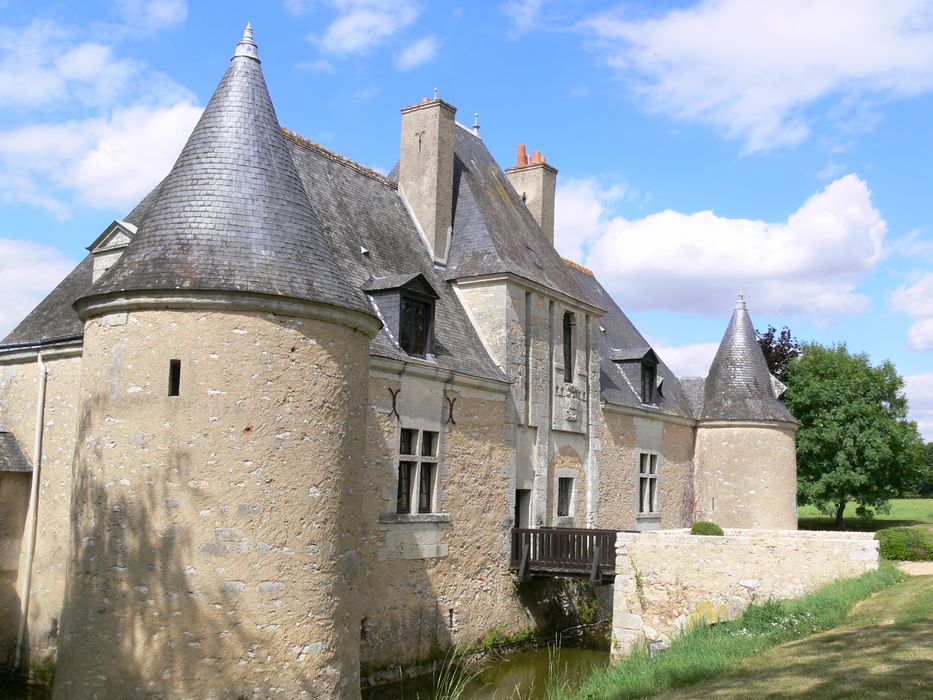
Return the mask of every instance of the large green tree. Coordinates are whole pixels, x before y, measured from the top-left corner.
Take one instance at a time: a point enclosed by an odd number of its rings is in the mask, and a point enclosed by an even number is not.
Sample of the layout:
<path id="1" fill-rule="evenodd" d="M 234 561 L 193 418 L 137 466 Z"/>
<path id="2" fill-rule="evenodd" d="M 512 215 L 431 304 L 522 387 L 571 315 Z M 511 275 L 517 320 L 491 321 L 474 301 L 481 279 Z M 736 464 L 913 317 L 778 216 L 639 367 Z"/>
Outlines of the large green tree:
<path id="1" fill-rule="evenodd" d="M 802 501 L 816 506 L 824 513 L 835 516 L 836 525 L 842 527 L 845 504 L 851 501 L 858 503 L 857 514 L 870 516 L 874 511 L 887 512 L 889 498 L 895 497 L 917 480 L 919 466 L 925 462 L 925 446 L 915 424 L 907 419 L 908 407 L 903 380 L 889 361 L 873 367 L 866 354 L 851 354 L 844 343 L 828 347 L 812 343 L 803 345 L 800 356 L 790 364 L 787 379 L 786 406 L 801 423 L 797 437 L 798 489 Z"/>

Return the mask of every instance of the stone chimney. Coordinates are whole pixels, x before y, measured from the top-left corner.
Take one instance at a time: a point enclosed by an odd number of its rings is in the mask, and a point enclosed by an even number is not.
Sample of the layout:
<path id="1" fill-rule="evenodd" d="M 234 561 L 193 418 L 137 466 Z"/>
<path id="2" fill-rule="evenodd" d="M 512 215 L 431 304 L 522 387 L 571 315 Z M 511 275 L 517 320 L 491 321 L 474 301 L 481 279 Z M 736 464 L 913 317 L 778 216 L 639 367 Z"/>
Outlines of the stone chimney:
<path id="1" fill-rule="evenodd" d="M 554 216 L 557 169 L 547 163 L 545 158 L 537 149 L 530 158 L 527 153 L 525 144 L 519 144 L 518 148 L 517 163 L 514 167 L 507 169 L 506 173 L 513 187 L 523 200 L 537 222 L 548 241 L 553 245 L 554 237 Z"/>
<path id="2" fill-rule="evenodd" d="M 421 103 L 402 109 L 402 133 L 399 169 L 399 191 L 410 208 L 436 262 L 446 263 L 452 228 L 453 179 L 455 140 L 455 107 L 437 98 L 432 100 L 424 99 Z"/>

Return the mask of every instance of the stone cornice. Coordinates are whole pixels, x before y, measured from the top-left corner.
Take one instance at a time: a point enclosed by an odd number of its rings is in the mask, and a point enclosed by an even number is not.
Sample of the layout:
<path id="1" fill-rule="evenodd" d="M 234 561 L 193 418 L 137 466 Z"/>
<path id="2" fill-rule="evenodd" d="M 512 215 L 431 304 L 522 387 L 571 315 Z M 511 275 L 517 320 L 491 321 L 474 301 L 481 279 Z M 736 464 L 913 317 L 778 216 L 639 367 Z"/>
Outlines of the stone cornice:
<path id="1" fill-rule="evenodd" d="M 370 355 L 370 373 L 382 373 L 388 375 L 407 375 L 445 383 L 458 384 L 464 386 L 492 391 L 504 394 L 508 392 L 511 383 L 506 380 L 496 380 L 470 375 L 439 367 L 428 360 L 422 360 L 415 358 L 406 361 L 380 356 Z"/>
<path id="2" fill-rule="evenodd" d="M 538 292 L 543 295 L 552 297 L 571 307 L 575 307 L 585 312 L 593 313 L 594 315 L 601 316 L 605 314 L 605 310 L 589 303 L 569 296 L 563 293 L 510 272 L 503 272 L 494 274 L 457 278 L 451 281 L 456 285 L 462 288 L 477 286 L 494 282 L 508 282 L 529 290 Z"/>
<path id="3" fill-rule="evenodd" d="M 619 405 L 606 402 L 601 402 L 601 407 L 604 412 L 622 415 L 629 415 L 658 420 L 675 424 L 690 426 L 692 427 L 697 425 L 697 421 L 686 417 L 676 416 L 648 409 L 643 408 Z"/>
<path id="4" fill-rule="evenodd" d="M 759 420 L 700 420 L 697 424 L 698 428 L 724 428 L 747 427 L 788 429 L 796 432 L 800 426 L 796 422 L 772 420 L 773 421 Z"/>
<path id="5" fill-rule="evenodd" d="M 107 314 L 131 311 L 167 309 L 180 310 L 208 310 L 226 312 L 244 311 L 269 313 L 280 316 L 315 319 L 345 326 L 359 331 L 372 338 L 379 330 L 382 324 L 375 315 L 320 302 L 248 292 L 205 290 L 148 290 L 141 292 L 118 292 L 84 297 L 75 302 L 74 307 L 80 318 L 84 321 Z"/>

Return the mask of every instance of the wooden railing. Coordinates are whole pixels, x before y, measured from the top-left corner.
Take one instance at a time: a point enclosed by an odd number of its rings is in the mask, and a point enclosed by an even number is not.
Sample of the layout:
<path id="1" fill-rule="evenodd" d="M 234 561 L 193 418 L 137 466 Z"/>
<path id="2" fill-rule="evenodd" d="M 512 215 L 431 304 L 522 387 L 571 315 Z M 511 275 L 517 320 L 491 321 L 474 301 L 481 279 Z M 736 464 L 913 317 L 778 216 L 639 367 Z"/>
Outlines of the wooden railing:
<path id="1" fill-rule="evenodd" d="M 596 583 L 615 579 L 616 530 L 563 528 L 512 528 L 511 533 L 511 567 L 516 570 L 520 578 L 526 579 L 536 575 L 555 576 L 586 576 Z"/>

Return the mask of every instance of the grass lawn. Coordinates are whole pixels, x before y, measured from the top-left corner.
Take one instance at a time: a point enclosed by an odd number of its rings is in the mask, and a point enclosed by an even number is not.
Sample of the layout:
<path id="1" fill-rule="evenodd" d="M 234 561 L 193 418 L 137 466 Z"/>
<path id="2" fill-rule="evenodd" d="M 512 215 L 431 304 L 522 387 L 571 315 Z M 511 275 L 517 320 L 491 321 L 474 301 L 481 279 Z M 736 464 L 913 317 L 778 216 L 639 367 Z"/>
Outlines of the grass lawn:
<path id="1" fill-rule="evenodd" d="M 856 504 L 848 503 L 844 515 L 844 530 L 873 531 L 890 527 L 909 526 L 921 526 L 933 531 L 933 499 L 891 499 L 891 512 L 887 514 L 878 514 L 872 519 L 859 518 L 855 513 Z M 814 506 L 800 506 L 798 516 L 799 529 L 812 530 L 834 530 L 834 518 L 822 515 Z"/>
<path id="2" fill-rule="evenodd" d="M 666 700 L 702 698 L 733 698 L 738 697 L 771 698 L 805 697 L 809 699 L 834 698 L 916 698 L 933 697 L 933 576 L 911 577 L 884 590 L 856 606 L 844 625 L 823 633 L 776 647 L 764 653 L 752 657 L 737 670 L 707 681 L 664 692 L 656 697 Z"/>

